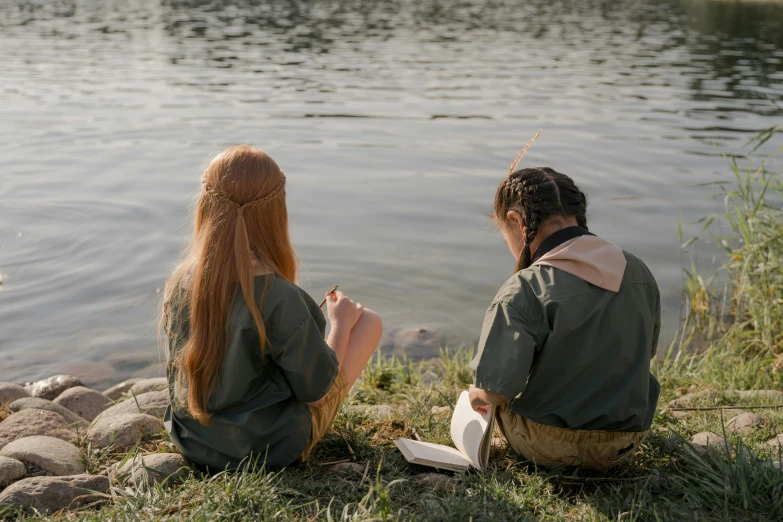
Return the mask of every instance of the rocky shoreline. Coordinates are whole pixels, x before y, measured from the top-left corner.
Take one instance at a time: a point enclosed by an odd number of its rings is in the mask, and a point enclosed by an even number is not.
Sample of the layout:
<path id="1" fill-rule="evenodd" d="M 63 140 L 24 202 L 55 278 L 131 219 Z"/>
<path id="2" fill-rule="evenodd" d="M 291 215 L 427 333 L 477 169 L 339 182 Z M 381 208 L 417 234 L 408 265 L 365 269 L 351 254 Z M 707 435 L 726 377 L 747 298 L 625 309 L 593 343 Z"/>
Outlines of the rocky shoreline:
<path id="1" fill-rule="evenodd" d="M 57 375 L 24 386 L 0 382 L 0 512 L 9 507 L 45 513 L 81 506 L 106 499 L 112 485 L 121 481 L 137 485 L 179 481 L 189 473 L 187 463 L 165 436 L 162 419 L 169 402 L 166 378 L 127 380 L 101 392 L 84 387 L 81 380 L 71 375 Z"/>

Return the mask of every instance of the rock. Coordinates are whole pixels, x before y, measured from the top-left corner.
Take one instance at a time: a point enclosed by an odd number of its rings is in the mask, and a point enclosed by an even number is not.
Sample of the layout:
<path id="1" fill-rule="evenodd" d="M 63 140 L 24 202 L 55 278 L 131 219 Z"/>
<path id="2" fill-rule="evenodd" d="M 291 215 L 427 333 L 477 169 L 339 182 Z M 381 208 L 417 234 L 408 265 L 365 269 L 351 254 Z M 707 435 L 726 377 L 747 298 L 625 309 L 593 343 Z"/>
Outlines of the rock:
<path id="1" fill-rule="evenodd" d="M 423 358 L 432 357 L 438 354 L 439 350 L 445 343 L 445 338 L 441 333 L 435 330 L 420 327 L 418 328 L 409 328 L 401 330 L 394 334 L 393 338 L 395 354 L 402 356 L 407 356 L 413 358 Z"/>
<path id="2" fill-rule="evenodd" d="M 779 402 L 783 401 L 783 392 L 776 390 L 741 390 L 739 391 L 733 391 L 738 395 L 740 399 L 747 400 L 756 400 L 759 402 L 767 402 L 765 403 Z"/>
<path id="3" fill-rule="evenodd" d="M 426 487 L 429 490 L 434 490 L 446 488 L 450 488 L 454 481 L 453 476 L 437 473 L 422 473 L 414 476 L 414 481 L 420 486 Z"/>
<path id="4" fill-rule="evenodd" d="M 701 432 L 692 436 L 690 440 L 691 445 L 700 453 L 704 455 L 709 449 L 721 451 L 725 449 L 727 441 L 724 437 L 712 432 Z"/>
<path id="5" fill-rule="evenodd" d="M 59 476 L 74 475 L 84 473 L 85 469 L 81 453 L 74 445 L 57 438 L 42 436 L 32 436 L 19 439 L 8 444 L 0 450 L 0 456 L 8 457 L 34 464 L 42 469 Z"/>
<path id="6" fill-rule="evenodd" d="M 25 388 L 31 396 L 50 400 L 54 399 L 67 389 L 76 386 L 82 386 L 83 383 L 77 377 L 70 375 L 58 375 L 27 384 Z"/>
<path id="7" fill-rule="evenodd" d="M 86 475 L 82 474 L 68 477 L 38 477 L 24 479 L 11 485 L 0 494 L 0 511 L 7 506 L 34 510 L 40 513 L 51 513 L 66 508 L 74 508 L 100 500 L 109 489 L 109 478 L 102 476 Z M 93 492 L 98 494 L 89 494 Z"/>
<path id="8" fill-rule="evenodd" d="M 364 467 L 357 463 L 351 462 L 345 462 L 341 463 L 335 464 L 329 467 L 329 470 L 341 474 L 346 474 L 357 473 L 361 475 L 364 473 Z"/>
<path id="9" fill-rule="evenodd" d="M 680 398 L 674 399 L 669 402 L 668 406 L 672 408 L 683 407 L 688 407 L 697 402 L 715 401 L 722 398 L 723 396 L 720 392 L 712 389 L 707 389 L 701 391 L 688 393 Z"/>
<path id="10" fill-rule="evenodd" d="M 142 379 L 137 382 L 130 388 L 130 392 L 136 395 L 153 391 L 159 391 L 168 389 L 168 380 L 164 377 L 158 377 L 156 378 Z"/>
<path id="11" fill-rule="evenodd" d="M 27 469 L 23 462 L 16 459 L 8 457 L 0 456 L 0 488 L 13 481 L 23 477 L 27 474 Z"/>
<path id="12" fill-rule="evenodd" d="M 674 418 L 684 421 L 688 419 L 694 415 L 694 411 L 672 411 L 671 413 Z"/>
<path id="13" fill-rule="evenodd" d="M 156 392 L 147 392 L 125 400 L 103 411 L 96 420 L 101 418 L 131 413 L 146 413 L 155 417 L 162 418 L 169 404 L 169 396 L 167 391 L 158 391 Z"/>
<path id="14" fill-rule="evenodd" d="M 29 392 L 24 388 L 16 384 L 0 382 L 0 404 L 9 403 L 21 398 L 30 396 Z"/>
<path id="15" fill-rule="evenodd" d="M 44 435 L 68 441 L 77 439 L 76 433 L 65 427 L 68 422 L 59 414 L 54 412 L 36 409 L 26 409 L 12 414 L 0 424 L 0 448 L 5 444 L 22 438 L 37 435 Z"/>
<path id="16" fill-rule="evenodd" d="M 352 410 L 356 412 L 363 413 L 383 419 L 387 419 L 391 418 L 391 412 L 392 414 L 391 406 L 386 404 L 382 404 L 380 405 L 356 405 L 348 407 Z"/>
<path id="17" fill-rule="evenodd" d="M 102 447 L 107 447 L 113 445 L 119 448 L 126 448 L 134 445 L 144 438 L 157 434 L 163 430 L 163 424 L 161 420 L 150 415 L 137 413 L 102 416 L 93 423 L 87 433 L 89 439 L 95 444 Z"/>
<path id="18" fill-rule="evenodd" d="M 91 421 L 112 404 L 112 401 L 106 396 L 101 393 L 82 386 L 76 386 L 65 391 L 52 402 L 63 406 L 74 413 L 87 420 Z"/>
<path id="19" fill-rule="evenodd" d="M 141 378 L 133 378 L 122 382 L 104 391 L 103 394 L 110 398 L 112 400 L 118 400 L 129 391 L 134 384 L 142 380 Z"/>
<path id="20" fill-rule="evenodd" d="M 770 440 L 765 443 L 776 449 L 780 448 L 783 449 L 783 434 L 778 434 L 776 437 Z"/>
<path id="21" fill-rule="evenodd" d="M 433 415 L 440 416 L 450 416 L 452 415 L 452 411 L 451 407 L 447 406 L 434 406 L 431 408 L 431 412 Z"/>
<path id="22" fill-rule="evenodd" d="M 48 400 L 35 397 L 24 397 L 13 402 L 8 406 L 12 411 L 16 412 L 29 409 L 36 409 L 54 412 L 60 414 L 65 420 L 68 427 L 72 429 L 77 428 L 88 428 L 89 422 L 75 413 L 63 406 Z"/>
<path id="23" fill-rule="evenodd" d="M 190 470 L 187 463 L 182 455 L 174 453 L 155 453 L 157 454 L 138 455 L 124 464 L 118 471 L 118 478 L 128 477 L 135 484 L 145 483 L 149 485 L 160 483 L 169 485 L 181 482 L 188 476 Z"/>
<path id="24" fill-rule="evenodd" d="M 752 413 L 743 413 L 729 420 L 726 425 L 727 429 L 734 433 L 739 433 L 745 435 L 752 433 L 756 428 L 763 427 L 767 422 L 759 415 Z"/>
<path id="25" fill-rule="evenodd" d="M 58 366 L 58 370 L 78 378 L 86 385 L 91 386 L 105 386 L 114 381 L 117 371 L 113 366 L 105 362 L 100 361 L 76 360 L 67 363 L 64 365 Z"/>

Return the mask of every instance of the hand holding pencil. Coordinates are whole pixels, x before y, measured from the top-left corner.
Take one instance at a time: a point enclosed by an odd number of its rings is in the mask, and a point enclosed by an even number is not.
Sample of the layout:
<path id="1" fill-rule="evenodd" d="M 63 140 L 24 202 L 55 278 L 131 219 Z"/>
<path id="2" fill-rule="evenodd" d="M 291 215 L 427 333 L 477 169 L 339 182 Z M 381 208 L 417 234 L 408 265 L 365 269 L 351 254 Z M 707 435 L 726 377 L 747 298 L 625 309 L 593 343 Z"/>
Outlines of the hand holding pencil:
<path id="1" fill-rule="evenodd" d="M 359 303 L 355 302 L 347 297 L 341 292 L 337 290 L 338 286 L 336 284 L 333 289 L 325 294 L 325 298 L 320 306 L 322 307 L 328 303 L 327 308 L 327 314 L 330 322 L 333 328 L 339 328 L 348 331 L 357 323 L 364 310 L 363 306 Z"/>

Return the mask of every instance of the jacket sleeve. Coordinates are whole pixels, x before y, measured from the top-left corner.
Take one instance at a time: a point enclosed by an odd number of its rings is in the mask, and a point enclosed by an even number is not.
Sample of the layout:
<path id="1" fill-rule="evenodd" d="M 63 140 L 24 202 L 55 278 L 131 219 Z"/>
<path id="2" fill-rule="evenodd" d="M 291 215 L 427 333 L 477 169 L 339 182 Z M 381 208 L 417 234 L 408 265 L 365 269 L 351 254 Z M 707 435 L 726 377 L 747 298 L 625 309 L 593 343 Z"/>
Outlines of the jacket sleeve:
<path id="1" fill-rule="evenodd" d="M 536 322 L 539 314 L 518 310 L 519 305 L 506 301 L 499 301 L 491 305 L 486 314 L 478 346 L 478 353 L 470 365 L 474 373 L 476 387 L 501 394 L 513 399 L 518 397 L 524 392 L 535 354 L 546 339 L 540 339 Z"/>

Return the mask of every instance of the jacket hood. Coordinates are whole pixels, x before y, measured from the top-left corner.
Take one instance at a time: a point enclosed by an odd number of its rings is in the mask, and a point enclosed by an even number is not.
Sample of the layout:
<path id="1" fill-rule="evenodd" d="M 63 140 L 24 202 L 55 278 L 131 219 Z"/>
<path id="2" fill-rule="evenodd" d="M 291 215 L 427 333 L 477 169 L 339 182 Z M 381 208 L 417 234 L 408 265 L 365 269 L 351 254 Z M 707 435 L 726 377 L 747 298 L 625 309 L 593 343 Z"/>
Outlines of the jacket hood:
<path id="1" fill-rule="evenodd" d="M 613 292 L 618 292 L 622 281 L 627 262 L 622 249 L 604 240 L 592 235 L 584 235 L 565 242 L 538 259 L 534 264 L 551 266 L 569 273 L 591 284 Z"/>

